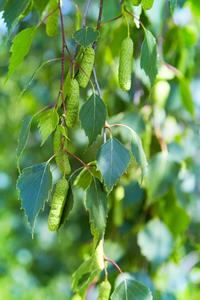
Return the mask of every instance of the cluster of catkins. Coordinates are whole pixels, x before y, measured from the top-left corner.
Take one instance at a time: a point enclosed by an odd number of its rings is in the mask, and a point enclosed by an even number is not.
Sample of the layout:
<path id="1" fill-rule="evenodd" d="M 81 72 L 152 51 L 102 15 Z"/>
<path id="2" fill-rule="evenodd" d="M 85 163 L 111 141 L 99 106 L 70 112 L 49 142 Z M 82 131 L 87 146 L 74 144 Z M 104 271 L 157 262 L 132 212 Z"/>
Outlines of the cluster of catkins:
<path id="1" fill-rule="evenodd" d="M 64 213 L 68 191 L 69 191 L 69 184 L 65 177 L 67 175 L 71 173 L 71 169 L 68 157 L 63 151 L 62 146 L 66 145 L 67 141 L 64 127 L 59 124 L 54 135 L 54 150 L 56 162 L 63 176 L 57 183 L 55 188 L 48 220 L 48 226 L 50 231 L 57 231 L 62 223 L 62 217 Z M 68 90 L 66 93 L 66 124 L 69 129 L 75 126 L 78 117 L 79 109 L 80 88 L 86 88 L 89 83 L 94 64 L 95 56 L 95 50 L 91 46 L 84 49 L 84 50 L 77 75 L 73 78 L 70 77 L 70 71 L 67 76 Z M 134 49 L 132 40 L 129 36 L 122 41 L 119 57 L 119 68 L 118 72 L 119 84 L 121 88 L 126 91 L 130 90 L 131 86 L 131 77 L 133 61 L 133 51 Z M 145 10 L 151 8 L 154 0 L 132 0 L 133 5 L 137 5 L 141 4 Z M 104 288 L 102 286 L 102 293 Z"/>

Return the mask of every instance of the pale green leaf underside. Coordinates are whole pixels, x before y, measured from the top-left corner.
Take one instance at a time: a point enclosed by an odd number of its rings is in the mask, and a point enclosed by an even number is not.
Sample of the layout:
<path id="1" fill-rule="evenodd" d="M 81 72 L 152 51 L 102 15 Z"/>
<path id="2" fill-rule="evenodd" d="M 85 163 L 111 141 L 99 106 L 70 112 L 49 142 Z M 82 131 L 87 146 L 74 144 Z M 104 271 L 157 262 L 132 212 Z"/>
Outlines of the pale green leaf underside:
<path id="1" fill-rule="evenodd" d="M 110 138 L 106 143 L 102 145 L 98 154 L 97 163 L 98 168 L 100 171 L 104 180 L 106 187 L 110 190 L 112 189 L 114 185 L 117 181 L 123 174 L 126 170 L 128 166 L 130 159 L 130 155 L 128 150 L 115 138 Z"/>
<path id="2" fill-rule="evenodd" d="M 151 293 L 149 289 L 141 283 L 135 280 L 125 278 L 116 288 L 112 294 L 111 296 L 111 300 L 153 300 L 152 294 Z"/>
<path id="3" fill-rule="evenodd" d="M 32 232 L 34 230 L 34 226 L 35 220 L 41 209 L 43 209 L 46 201 L 48 201 L 50 193 L 52 189 L 52 175 L 50 169 L 49 163 L 41 163 L 43 164 L 38 164 L 24 169 L 18 179 L 17 184 L 17 188 L 19 191 L 19 195 L 22 203 L 22 207 L 25 211 L 29 222 L 32 228 Z"/>
<path id="4" fill-rule="evenodd" d="M 171 234 L 165 224 L 160 221 L 161 220 L 155 219 L 150 221 L 145 225 L 145 227 L 140 230 L 138 234 L 138 244 L 141 250 L 141 252 L 147 259 L 148 260 L 158 264 L 162 262 L 166 259 L 168 258 L 172 251 L 173 247 L 173 242 Z"/>

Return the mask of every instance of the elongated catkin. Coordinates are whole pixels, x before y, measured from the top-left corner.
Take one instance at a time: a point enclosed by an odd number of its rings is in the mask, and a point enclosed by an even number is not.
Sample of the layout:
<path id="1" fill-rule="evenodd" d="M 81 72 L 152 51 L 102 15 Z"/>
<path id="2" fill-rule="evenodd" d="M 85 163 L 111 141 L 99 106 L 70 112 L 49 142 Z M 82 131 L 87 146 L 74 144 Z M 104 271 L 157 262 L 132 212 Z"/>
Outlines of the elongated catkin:
<path id="1" fill-rule="evenodd" d="M 59 228 L 61 218 L 63 210 L 65 203 L 66 196 L 69 188 L 69 186 L 68 182 L 64 177 L 57 182 L 55 190 L 52 201 L 51 207 L 48 218 L 48 227 L 50 231 L 57 231 Z"/>
<path id="2" fill-rule="evenodd" d="M 95 53 L 93 48 L 91 47 L 87 47 L 89 48 L 86 48 L 84 53 L 83 56 L 82 60 L 80 64 L 79 71 L 77 78 L 78 82 L 80 86 L 80 87 L 85 88 L 87 85 L 90 79 L 90 78 L 94 64 Z"/>
<path id="3" fill-rule="evenodd" d="M 109 298 L 111 290 L 111 286 L 108 280 L 106 280 L 102 282 L 99 287 L 99 293 L 98 300 L 109 300 Z"/>
<path id="4" fill-rule="evenodd" d="M 62 140 L 62 126 L 60 125 L 59 124 L 54 134 L 53 143 L 53 147 L 55 156 L 55 160 L 57 165 L 59 169 L 63 175 L 67 175 L 71 173 L 71 168 L 68 156 L 61 148 Z M 66 147 L 67 142 L 65 138 L 64 147 Z"/>
<path id="5" fill-rule="evenodd" d="M 79 85 L 76 79 L 72 79 L 70 83 L 70 88 L 69 95 L 67 99 L 66 108 L 67 108 L 66 115 L 66 123 L 69 128 L 73 127 L 75 124 L 78 118 L 79 106 L 79 98 L 80 96 Z"/>
<path id="6" fill-rule="evenodd" d="M 130 90 L 131 86 L 131 78 L 133 59 L 133 42 L 130 37 L 127 37 L 127 38 L 123 40 L 120 51 L 119 64 L 119 74 L 118 72 L 119 79 L 119 83 L 121 88 L 126 91 Z"/>

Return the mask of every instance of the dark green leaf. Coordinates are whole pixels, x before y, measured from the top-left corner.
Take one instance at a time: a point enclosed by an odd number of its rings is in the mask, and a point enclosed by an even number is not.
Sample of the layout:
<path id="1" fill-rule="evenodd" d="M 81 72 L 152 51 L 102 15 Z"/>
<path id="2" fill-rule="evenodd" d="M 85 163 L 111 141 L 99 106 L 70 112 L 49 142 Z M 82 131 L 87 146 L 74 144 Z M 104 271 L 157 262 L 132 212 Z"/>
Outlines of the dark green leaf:
<path id="1" fill-rule="evenodd" d="M 11 76 L 16 69 L 23 61 L 25 57 L 28 53 L 30 49 L 32 42 L 33 37 L 36 31 L 36 29 L 35 27 L 31 27 L 23 30 L 16 35 L 13 41 L 13 43 L 11 47 L 11 55 L 10 59 L 8 72 L 7 79 Z"/>
<path id="2" fill-rule="evenodd" d="M 126 170 L 128 166 L 128 164 L 130 160 L 130 155 L 128 151 L 117 139 L 113 138 L 110 138 L 106 143 L 102 145 L 98 154 L 97 162 L 98 168 L 100 171 L 107 187 L 110 191 L 112 189 L 114 185 L 120 177 Z"/>
<path id="3" fill-rule="evenodd" d="M 190 84 L 188 80 L 184 78 L 180 80 L 180 92 L 182 100 L 182 103 L 185 109 L 192 115 L 194 115 L 194 105 L 192 97 L 190 88 Z"/>
<path id="4" fill-rule="evenodd" d="M 47 5 L 47 2 L 48 4 L 49 0 L 34 0 L 34 2 L 33 3 L 38 12 L 40 13 L 44 10 Z"/>
<path id="5" fill-rule="evenodd" d="M 88 100 L 82 107 L 80 111 L 80 117 L 81 125 L 89 139 L 89 144 L 90 144 L 95 141 L 95 140 L 99 134 L 101 134 L 102 129 L 105 123 L 106 117 L 106 108 L 103 101 L 100 99 L 98 95 L 93 94 Z"/>
<path id="6" fill-rule="evenodd" d="M 143 68 L 146 74 L 149 78 L 149 79 L 152 86 L 154 82 L 157 74 L 157 46 L 155 38 L 152 34 L 151 32 L 146 29 L 145 30 L 145 36 L 144 40 L 142 44 L 141 55 L 141 59 L 140 63 L 142 70 Z"/>
<path id="7" fill-rule="evenodd" d="M 87 47 L 98 39 L 99 35 L 99 31 L 91 27 L 86 27 L 79 30 L 74 33 L 73 37 L 77 43 L 84 47 Z"/>
<path id="8" fill-rule="evenodd" d="M 139 282 L 135 280 L 129 279 L 124 278 L 124 279 L 115 289 L 111 296 L 111 300 L 153 300 L 153 298 L 151 292 L 146 286 Z"/>
<path id="9" fill-rule="evenodd" d="M 22 202 L 22 207 L 25 211 L 29 222 L 32 228 L 32 233 L 34 230 L 34 226 L 36 218 L 39 213 L 41 209 L 43 209 L 46 201 L 48 201 L 52 188 L 52 175 L 50 169 L 49 163 L 43 163 L 41 164 L 35 165 L 24 169 L 18 179 L 17 183 L 17 187 L 19 191 L 20 198 Z"/>
<path id="10" fill-rule="evenodd" d="M 59 117 L 57 112 L 54 108 L 42 112 L 39 116 L 38 119 L 38 125 L 40 133 L 41 133 L 42 141 L 41 145 L 43 145 L 51 133 L 55 130 L 57 126 L 59 121 Z"/>
<path id="11" fill-rule="evenodd" d="M 160 221 L 161 220 L 155 219 L 150 221 L 145 225 L 145 226 L 138 234 L 138 245 L 140 246 L 141 252 L 148 260 L 153 262 L 156 263 L 160 263 L 166 259 L 168 258 L 172 251 L 173 243 L 172 237 L 171 234 L 165 224 Z"/>
<path id="12" fill-rule="evenodd" d="M 94 177 L 90 186 L 87 191 L 86 198 L 86 207 L 89 213 L 89 215 L 91 226 L 91 230 L 93 235 L 97 238 L 102 238 L 104 234 L 106 225 L 107 213 L 107 196 L 103 189 L 102 184 L 96 179 Z"/>
<path id="13" fill-rule="evenodd" d="M 23 121 L 21 129 L 19 136 L 17 149 L 16 151 L 18 162 L 24 150 L 25 149 L 29 134 L 30 130 L 31 123 L 32 121 L 32 117 L 30 116 L 26 116 Z"/>
<path id="14" fill-rule="evenodd" d="M 18 1 L 12 0 L 9 0 L 5 1 L 3 17 L 7 25 L 9 31 L 16 25 L 18 21 L 20 16 L 29 4 L 30 2 L 30 0 L 22 0 Z"/>

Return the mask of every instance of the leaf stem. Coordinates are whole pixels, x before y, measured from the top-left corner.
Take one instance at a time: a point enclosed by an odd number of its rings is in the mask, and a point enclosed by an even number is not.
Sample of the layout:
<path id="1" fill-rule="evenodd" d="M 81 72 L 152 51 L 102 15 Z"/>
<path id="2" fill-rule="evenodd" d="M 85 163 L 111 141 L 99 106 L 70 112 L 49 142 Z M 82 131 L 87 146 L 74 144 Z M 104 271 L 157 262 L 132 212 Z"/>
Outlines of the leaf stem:
<path id="1" fill-rule="evenodd" d="M 88 169 L 88 164 L 87 164 L 76 155 L 75 154 L 71 152 L 66 149 L 63 149 L 64 152 L 71 156 L 78 161 L 86 168 Z"/>
<path id="2" fill-rule="evenodd" d="M 117 263 L 112 259 L 105 256 L 104 255 L 104 260 L 110 263 L 117 269 L 120 274 L 124 274 L 123 273 L 121 269 Z"/>

